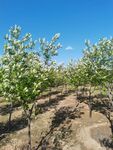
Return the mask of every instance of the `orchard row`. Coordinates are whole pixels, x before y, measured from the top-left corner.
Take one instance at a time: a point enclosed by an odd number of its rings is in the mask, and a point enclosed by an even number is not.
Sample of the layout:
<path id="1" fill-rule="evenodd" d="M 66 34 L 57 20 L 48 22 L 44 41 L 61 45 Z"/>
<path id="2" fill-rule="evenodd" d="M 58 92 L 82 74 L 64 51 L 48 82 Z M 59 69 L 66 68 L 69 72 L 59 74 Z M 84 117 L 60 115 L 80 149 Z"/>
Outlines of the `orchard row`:
<path id="1" fill-rule="evenodd" d="M 83 86 L 83 93 L 86 87 L 87 87 L 89 93 L 89 97 L 86 101 L 89 107 L 90 111 L 90 116 L 93 109 L 95 102 L 91 97 L 95 90 L 100 91 L 103 95 L 107 97 L 107 103 L 104 102 L 104 105 L 106 116 L 110 122 L 111 120 L 110 115 L 113 110 L 113 39 L 101 39 L 98 43 L 93 45 L 88 41 L 86 43 L 86 47 L 83 52 L 83 57 L 77 62 L 71 60 L 67 66 L 62 65 L 58 65 L 53 61 L 53 57 L 57 55 L 58 51 L 61 47 L 61 44 L 56 42 L 59 38 L 60 34 L 56 34 L 49 42 L 44 39 L 40 39 L 37 41 L 33 41 L 30 33 L 28 33 L 23 36 L 21 34 L 21 29 L 19 26 L 15 26 L 10 29 L 9 34 L 5 35 L 4 53 L 1 58 L 0 63 L 0 94 L 10 104 L 9 125 L 10 128 L 12 109 L 15 104 L 19 104 L 23 110 L 28 121 L 28 135 L 29 139 L 28 143 L 29 145 L 29 149 L 31 150 L 31 123 L 32 113 L 35 106 L 37 98 L 45 91 L 48 89 L 50 90 L 55 87 L 56 88 L 60 86 L 65 86 L 70 85 L 75 88 L 78 96 L 78 88 Z M 36 48 L 39 41 L 40 47 L 39 51 Z M 100 98 L 99 101 L 103 102 Z M 111 127 L 112 129 L 112 122 Z"/>

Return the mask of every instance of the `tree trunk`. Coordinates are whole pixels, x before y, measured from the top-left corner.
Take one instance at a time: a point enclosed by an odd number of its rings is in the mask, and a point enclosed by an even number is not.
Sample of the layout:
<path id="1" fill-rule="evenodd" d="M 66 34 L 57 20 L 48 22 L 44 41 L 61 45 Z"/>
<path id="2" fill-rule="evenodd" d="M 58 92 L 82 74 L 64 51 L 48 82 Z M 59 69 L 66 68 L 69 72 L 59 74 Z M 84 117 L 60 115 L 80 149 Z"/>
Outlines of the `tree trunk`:
<path id="1" fill-rule="evenodd" d="M 68 95 L 68 84 L 66 84 L 66 92 Z"/>
<path id="2" fill-rule="evenodd" d="M 110 120 L 110 125 L 112 136 L 113 139 L 113 120 Z"/>
<path id="3" fill-rule="evenodd" d="M 30 116 L 27 117 L 28 123 L 28 142 L 29 150 L 31 150 L 31 120 Z"/>
<path id="4" fill-rule="evenodd" d="M 90 86 L 89 93 L 89 103 L 88 101 L 89 108 L 89 116 L 91 119 L 92 115 L 92 111 L 91 98 L 91 88 Z"/>
<path id="5" fill-rule="evenodd" d="M 45 139 L 42 144 L 41 150 L 46 150 L 47 146 L 47 143 Z"/>
<path id="6" fill-rule="evenodd" d="M 10 109 L 8 122 L 8 128 L 10 131 L 11 125 L 12 115 L 13 107 L 12 102 L 10 105 Z"/>
<path id="7" fill-rule="evenodd" d="M 76 93 L 77 99 L 79 95 L 78 90 L 78 85 L 76 89 Z"/>
<path id="8" fill-rule="evenodd" d="M 65 85 L 62 85 L 61 88 L 63 88 L 59 91 L 61 91 L 60 94 L 63 95 L 64 91 Z"/>
<path id="9" fill-rule="evenodd" d="M 91 119 L 92 115 L 92 107 L 89 103 L 89 116 Z"/>
<path id="10" fill-rule="evenodd" d="M 52 88 L 50 86 L 49 93 L 49 102 L 51 99 L 51 94 Z"/>
<path id="11" fill-rule="evenodd" d="M 59 91 L 59 87 L 57 85 L 56 87 L 56 91 L 58 92 Z"/>
<path id="12" fill-rule="evenodd" d="M 32 116 L 33 109 L 36 105 L 36 103 L 34 102 L 31 108 L 32 109 L 24 110 L 27 118 L 28 124 L 28 146 L 29 150 L 31 150 L 31 114 Z"/>

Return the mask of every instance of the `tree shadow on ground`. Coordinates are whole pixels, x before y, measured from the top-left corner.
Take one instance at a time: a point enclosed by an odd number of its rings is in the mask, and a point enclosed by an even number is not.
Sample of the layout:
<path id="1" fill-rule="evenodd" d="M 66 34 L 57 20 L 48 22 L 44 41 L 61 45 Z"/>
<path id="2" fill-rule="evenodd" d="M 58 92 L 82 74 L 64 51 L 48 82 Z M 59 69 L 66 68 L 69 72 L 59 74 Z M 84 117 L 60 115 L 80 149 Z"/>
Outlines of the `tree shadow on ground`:
<path id="1" fill-rule="evenodd" d="M 81 113 L 79 109 L 70 107 L 61 107 L 55 114 L 54 119 L 53 117 L 51 128 L 55 128 L 60 126 L 60 124 L 62 124 L 66 119 L 70 120 L 71 119 L 80 118 L 81 117 Z"/>
<path id="2" fill-rule="evenodd" d="M 60 93 L 60 91 L 52 91 L 50 92 L 46 93 L 48 94 L 41 95 L 37 98 L 39 99 L 44 99 L 50 96 L 55 95 Z"/>
<path id="3" fill-rule="evenodd" d="M 79 94 L 77 97 L 77 99 L 81 104 L 83 102 L 88 105 L 90 109 L 90 111 L 91 115 L 93 110 L 94 110 L 104 114 L 105 116 L 105 111 L 106 109 L 110 110 L 111 108 L 111 104 L 109 102 L 108 98 L 106 97 L 102 94 L 93 95 L 89 97 L 88 95 L 82 96 L 84 95 Z"/>
<path id="4" fill-rule="evenodd" d="M 9 113 L 10 111 L 10 105 L 8 104 L 5 105 L 0 107 L 0 115 L 5 115 Z"/>
<path id="5" fill-rule="evenodd" d="M 0 122 L 0 141 L 5 138 L 8 134 L 22 129 L 26 127 L 27 125 L 27 121 L 25 117 L 23 115 L 21 118 L 17 118 L 11 121 L 10 127 L 9 128 L 9 124 L 7 121 L 6 123 Z"/>
<path id="6" fill-rule="evenodd" d="M 110 101 L 108 100 L 110 99 L 104 98 L 100 99 L 102 100 L 98 99 L 95 99 L 95 101 L 93 101 L 92 106 L 93 110 L 97 111 L 101 113 L 105 114 L 105 113 L 107 110 L 112 112 L 113 111 L 113 107 Z"/>
<path id="7" fill-rule="evenodd" d="M 6 114 L 10 113 L 11 109 L 10 111 L 11 107 L 10 109 L 10 104 L 5 104 L 7 105 L 0 106 L 0 115 L 8 115 Z M 49 96 L 50 94 L 51 96 L 54 95 L 58 94 L 61 92 L 59 91 L 53 91 L 51 92 L 46 94 L 38 97 L 38 99 L 43 99 Z M 12 112 L 16 110 L 19 110 L 17 109 L 21 106 L 18 102 L 16 105 L 15 103 L 12 109 Z M 43 105 L 42 106 L 43 108 Z"/>
<path id="8" fill-rule="evenodd" d="M 42 137 L 38 145 L 39 146 L 34 147 L 34 150 L 36 150 L 40 149 L 45 150 L 52 145 L 53 147 L 55 147 L 50 149 L 53 150 L 55 150 L 55 148 L 57 149 L 59 150 L 62 149 L 55 146 L 57 145 L 58 147 L 59 145 L 60 143 L 58 145 L 58 138 L 60 141 L 60 138 L 64 138 L 65 138 L 66 134 L 70 134 L 71 132 L 71 123 L 70 125 L 71 120 L 76 118 L 80 118 L 83 113 L 83 111 L 82 113 L 79 107 L 77 108 L 67 107 L 63 107 L 61 108 L 55 112 L 55 114 L 52 120 L 50 128 L 48 132 L 43 136 Z M 53 143 L 53 146 L 49 140 L 53 137 L 54 137 Z M 56 131 L 56 135 L 55 133 Z M 60 134 L 59 133 L 60 131 Z M 60 135 L 60 137 L 59 136 Z"/>
<path id="9" fill-rule="evenodd" d="M 22 129 L 26 127 L 27 125 L 27 121 L 24 115 L 20 118 L 17 118 L 11 121 L 11 126 L 9 129 L 9 124 L 7 121 L 6 123 L 0 122 L 0 141 L 8 136 L 8 134 Z M 39 107 L 43 110 L 42 111 L 41 113 L 47 111 L 49 108 L 53 108 L 57 106 L 55 105 L 57 105 L 59 101 L 64 100 L 66 96 L 67 96 L 72 92 L 74 91 L 69 91 L 69 92 L 62 95 L 56 95 L 58 96 L 54 99 L 52 99 L 48 102 L 43 103 L 45 104 L 41 104 L 37 107 L 41 106 Z M 42 142 L 40 142 L 41 144 L 38 144 L 41 146 L 43 142 L 46 136 L 50 135 L 55 127 L 55 126 L 57 127 L 58 125 L 56 120 L 58 120 L 57 115 L 58 117 L 58 114 L 55 114 L 56 118 L 56 119 L 54 117 L 54 122 L 53 120 L 51 127 L 50 126 L 50 131 L 46 134 L 48 135 L 43 136 L 45 137 L 41 139 L 43 140 L 41 140 Z M 63 120 L 64 120 L 71 115 L 72 115 L 70 111 L 65 112 L 67 111 L 63 111 L 63 115 L 62 113 L 63 116 L 65 113 L 65 117 L 64 117 L 61 119 L 60 117 L 61 121 L 57 121 L 60 123 Z M 4 114 L 4 115 L 8 113 L 9 113 L 9 106 L 7 105 L 5 105 L 0 112 Z M 62 112 L 62 111 L 60 111 L 59 116 Z M 67 116 L 66 114 L 67 113 Z"/>
<path id="10" fill-rule="evenodd" d="M 99 143 L 100 141 L 101 146 L 106 148 L 106 150 L 112 149 L 113 150 L 113 139 L 111 138 L 102 138 L 104 139 L 99 139 Z"/>
<path id="11" fill-rule="evenodd" d="M 36 115 L 37 115 L 41 113 L 43 113 L 47 111 L 51 108 L 56 108 L 56 107 L 60 101 L 66 100 L 65 99 L 65 97 L 69 95 L 72 91 L 70 91 L 70 92 L 62 94 L 63 95 L 57 95 L 56 97 L 49 100 L 41 104 L 37 104 L 35 108 L 36 113 L 35 111 Z"/>
<path id="12" fill-rule="evenodd" d="M 84 102 L 89 100 L 89 96 L 87 94 L 83 95 L 84 94 L 80 93 L 77 95 L 77 100 L 81 102 Z M 108 98 L 104 96 L 106 95 L 102 94 L 95 94 L 97 95 L 92 95 L 91 94 L 90 99 L 94 100 L 92 99 L 101 99 L 101 100 L 106 98 L 106 99 Z"/>
<path id="13" fill-rule="evenodd" d="M 18 103 L 17 104 L 14 104 L 13 108 L 11 108 L 10 104 L 6 104 L 6 105 L 0 106 L 0 115 L 4 116 L 4 115 L 6 115 L 11 112 L 10 111 L 12 111 L 13 112 L 14 110 L 18 110 L 20 106 L 20 104 Z M 12 110 L 11 110 L 12 109 Z"/>
<path id="14" fill-rule="evenodd" d="M 89 100 L 89 96 L 87 95 L 82 95 L 80 92 L 77 96 L 77 100 L 81 103 L 83 102 L 87 102 Z M 90 99 L 93 99 L 94 97 L 95 96 L 90 96 Z"/>
<path id="15" fill-rule="evenodd" d="M 101 99 L 106 98 L 108 97 L 104 94 L 101 93 L 97 94 L 96 93 L 95 98 Z"/>

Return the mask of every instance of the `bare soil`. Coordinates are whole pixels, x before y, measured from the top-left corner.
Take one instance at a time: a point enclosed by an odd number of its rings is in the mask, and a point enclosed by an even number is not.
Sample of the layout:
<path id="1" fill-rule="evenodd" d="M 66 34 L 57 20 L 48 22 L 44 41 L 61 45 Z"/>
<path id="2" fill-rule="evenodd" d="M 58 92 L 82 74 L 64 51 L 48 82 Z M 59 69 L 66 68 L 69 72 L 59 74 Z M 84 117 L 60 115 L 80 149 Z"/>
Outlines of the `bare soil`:
<path id="1" fill-rule="evenodd" d="M 74 109 L 77 104 L 76 96 L 74 92 L 70 92 L 70 93 L 62 95 L 60 93 L 54 94 L 51 96 L 51 100 L 48 100 L 48 97 L 45 97 L 41 98 L 37 101 L 39 110 L 38 115 L 33 117 L 32 124 L 31 123 L 32 131 L 32 143 L 33 149 L 37 149 L 41 150 L 42 146 L 43 148 L 45 145 L 47 150 L 109 150 L 113 149 L 108 145 L 106 146 L 102 144 L 102 140 L 110 138 L 111 134 L 110 130 L 109 123 L 104 115 L 100 113 L 93 111 L 93 114 L 91 119 L 89 116 L 89 109 L 87 105 L 83 103 L 80 104 L 80 108 L 78 109 Z M 25 118 L 22 117 L 22 111 L 20 107 L 19 108 L 14 110 L 12 118 L 12 128 L 9 132 L 7 129 L 7 121 L 8 117 L 7 104 L 2 101 L 1 99 L 0 104 L 0 150 L 22 150 L 26 149 L 27 141 L 27 124 Z"/>

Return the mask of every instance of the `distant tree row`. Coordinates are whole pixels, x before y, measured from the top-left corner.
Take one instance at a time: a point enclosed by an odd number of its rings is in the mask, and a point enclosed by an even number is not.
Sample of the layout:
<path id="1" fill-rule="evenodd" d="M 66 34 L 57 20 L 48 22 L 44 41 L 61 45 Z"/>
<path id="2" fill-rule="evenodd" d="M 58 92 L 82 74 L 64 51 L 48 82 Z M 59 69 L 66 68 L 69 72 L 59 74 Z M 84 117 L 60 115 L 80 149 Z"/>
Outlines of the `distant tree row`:
<path id="1" fill-rule="evenodd" d="M 88 91 L 88 99 L 83 98 L 82 100 L 88 104 L 90 112 L 90 118 L 92 115 L 92 109 L 97 110 L 105 115 L 109 121 L 110 122 L 112 135 L 113 135 L 113 119 L 112 115 L 113 111 L 113 38 L 110 39 L 104 38 L 100 40 L 99 41 L 99 42 L 95 44 L 91 44 L 90 41 L 86 41 L 86 47 L 83 52 L 83 57 L 76 64 L 74 61 L 70 62 L 68 66 L 67 67 L 67 72 L 68 80 L 70 84 L 77 88 L 80 87 L 82 87 L 82 96 L 84 96 L 84 90 Z M 100 98 L 99 96 L 96 101 L 94 98 L 93 99 L 94 93 L 95 95 L 100 94 Z"/>
<path id="2" fill-rule="evenodd" d="M 28 126 L 29 148 L 31 150 L 31 118 L 33 110 L 35 106 L 37 97 L 44 91 L 49 88 L 53 87 L 53 86 L 61 84 L 62 80 L 59 76 L 60 68 L 56 67 L 56 65 L 52 59 L 53 56 L 57 55 L 57 50 L 62 46 L 58 43 L 56 43 L 60 35 L 59 34 L 55 34 L 55 36 L 50 40 L 52 41 L 48 42 L 44 39 L 39 39 L 40 46 L 40 50 L 36 50 L 36 47 L 37 41 L 33 41 L 30 33 L 28 33 L 23 36 L 21 36 L 21 28 L 18 26 L 14 26 L 9 30 L 9 34 L 6 34 L 5 39 L 4 49 L 4 53 L 0 61 L 0 92 L 1 94 L 10 105 L 9 124 L 9 129 L 11 126 L 11 119 L 13 106 L 18 103 L 22 108 L 23 109 L 28 122 Z"/>

